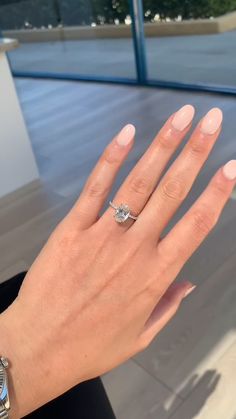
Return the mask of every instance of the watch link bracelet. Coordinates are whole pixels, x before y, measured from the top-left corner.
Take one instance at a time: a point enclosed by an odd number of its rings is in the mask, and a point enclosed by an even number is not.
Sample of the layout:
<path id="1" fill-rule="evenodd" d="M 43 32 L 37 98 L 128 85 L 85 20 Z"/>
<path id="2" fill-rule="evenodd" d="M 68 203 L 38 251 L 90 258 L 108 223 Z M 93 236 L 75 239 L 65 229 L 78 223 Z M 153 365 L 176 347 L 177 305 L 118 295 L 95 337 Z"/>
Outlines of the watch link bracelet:
<path id="1" fill-rule="evenodd" d="M 9 415 L 10 405 L 8 390 L 8 381 L 6 369 L 8 368 L 9 364 L 7 358 L 0 356 L 0 419 L 9 419 Z"/>

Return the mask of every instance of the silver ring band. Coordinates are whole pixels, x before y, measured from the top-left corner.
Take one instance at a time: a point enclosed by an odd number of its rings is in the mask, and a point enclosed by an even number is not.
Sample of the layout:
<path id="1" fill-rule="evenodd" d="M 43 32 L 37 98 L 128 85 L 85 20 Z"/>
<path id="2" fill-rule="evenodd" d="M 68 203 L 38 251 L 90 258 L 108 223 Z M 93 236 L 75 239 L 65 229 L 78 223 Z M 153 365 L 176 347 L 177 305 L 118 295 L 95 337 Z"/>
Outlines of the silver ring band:
<path id="1" fill-rule="evenodd" d="M 109 201 L 109 204 L 115 211 L 114 217 L 115 219 L 118 223 L 122 223 L 126 221 L 129 217 L 130 218 L 134 220 L 137 220 L 138 217 L 131 214 L 130 209 L 127 204 L 121 204 L 118 206 L 114 205 L 112 201 Z"/>

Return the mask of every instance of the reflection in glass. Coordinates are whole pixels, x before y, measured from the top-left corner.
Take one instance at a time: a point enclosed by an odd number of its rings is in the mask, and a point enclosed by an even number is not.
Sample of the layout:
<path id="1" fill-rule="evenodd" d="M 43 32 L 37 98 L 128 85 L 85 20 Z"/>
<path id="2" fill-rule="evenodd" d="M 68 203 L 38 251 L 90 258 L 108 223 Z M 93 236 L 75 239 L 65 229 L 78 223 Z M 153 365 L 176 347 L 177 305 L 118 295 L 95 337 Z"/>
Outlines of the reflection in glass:
<path id="1" fill-rule="evenodd" d="M 236 55 L 235 51 L 236 37 L 236 12 L 232 13 L 236 8 L 236 2 L 232 0 L 225 2 L 206 0 L 192 0 L 188 1 L 176 0 L 159 1 L 151 0 L 143 0 L 144 16 L 145 21 L 147 58 L 150 79 L 168 81 L 219 86 L 236 86 Z"/>
<path id="2" fill-rule="evenodd" d="M 129 14 L 128 0 L 115 1 L 99 0 L 21 0 L 17 1 L 0 2 L 0 26 L 6 35 L 18 37 L 22 47 L 9 54 L 13 70 L 18 71 L 56 73 L 86 76 L 136 78 L 136 73 L 134 59 L 133 43 L 131 33 L 131 20 Z"/>

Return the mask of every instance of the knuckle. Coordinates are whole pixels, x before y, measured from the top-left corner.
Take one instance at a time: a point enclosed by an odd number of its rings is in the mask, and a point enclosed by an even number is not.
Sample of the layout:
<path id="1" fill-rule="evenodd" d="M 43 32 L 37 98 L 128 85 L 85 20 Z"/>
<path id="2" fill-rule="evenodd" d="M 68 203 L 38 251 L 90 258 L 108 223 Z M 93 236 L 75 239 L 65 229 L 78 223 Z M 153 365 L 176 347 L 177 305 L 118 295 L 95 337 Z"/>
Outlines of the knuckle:
<path id="1" fill-rule="evenodd" d="M 163 149 L 172 150 L 173 148 L 173 141 L 170 141 L 170 136 L 168 135 L 163 134 L 165 133 L 159 133 L 158 138 L 158 143 Z"/>
<path id="2" fill-rule="evenodd" d="M 99 181 L 94 181 L 90 183 L 85 187 L 85 189 L 86 195 L 89 197 L 105 197 L 107 193 L 107 189 L 103 183 Z"/>
<path id="3" fill-rule="evenodd" d="M 206 147 L 207 143 L 204 139 L 199 140 L 199 139 L 196 140 L 189 143 L 189 153 L 195 157 L 201 156 L 206 152 L 207 146 Z"/>
<path id="4" fill-rule="evenodd" d="M 212 186 L 214 189 L 216 194 L 221 198 L 225 199 L 225 196 L 227 196 L 227 189 L 225 187 L 225 182 L 221 179 L 223 178 L 217 177 L 215 180 L 215 181 Z"/>
<path id="5" fill-rule="evenodd" d="M 101 161 L 112 165 L 118 163 L 120 160 L 119 154 L 115 152 L 114 147 L 111 146 L 113 145 L 109 145 L 104 151 L 101 157 Z"/>
<path id="6" fill-rule="evenodd" d="M 215 225 L 217 221 L 217 218 L 215 213 L 206 208 L 204 209 L 195 211 L 192 217 L 192 221 L 195 234 L 200 237 L 205 236 L 210 232 Z"/>
<path id="7" fill-rule="evenodd" d="M 138 176 L 131 179 L 129 185 L 129 190 L 130 188 L 131 192 L 134 192 L 140 195 L 145 195 L 150 193 L 151 191 L 151 187 L 150 183 L 148 179 L 143 177 Z"/>
<path id="8" fill-rule="evenodd" d="M 162 183 L 161 188 L 162 197 L 176 201 L 183 201 L 186 195 L 186 189 L 183 183 L 183 182 L 176 178 L 170 178 L 168 179 Z"/>

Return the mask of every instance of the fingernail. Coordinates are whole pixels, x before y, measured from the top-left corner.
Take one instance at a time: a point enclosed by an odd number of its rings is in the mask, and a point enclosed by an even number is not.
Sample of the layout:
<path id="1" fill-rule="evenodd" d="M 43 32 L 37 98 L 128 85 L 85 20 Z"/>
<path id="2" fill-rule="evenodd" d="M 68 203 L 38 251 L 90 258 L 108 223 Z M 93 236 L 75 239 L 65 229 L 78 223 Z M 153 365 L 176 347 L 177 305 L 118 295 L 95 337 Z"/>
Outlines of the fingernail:
<path id="1" fill-rule="evenodd" d="M 193 106 L 188 104 L 184 106 L 177 111 L 172 120 L 172 126 L 177 130 L 182 131 L 189 125 L 192 120 L 194 116 L 195 110 Z"/>
<path id="2" fill-rule="evenodd" d="M 131 124 L 127 124 L 129 125 L 124 126 L 122 130 L 118 133 L 118 135 L 116 139 L 117 143 L 121 146 L 125 146 L 129 144 L 133 138 L 135 134 L 135 127 Z"/>
<path id="3" fill-rule="evenodd" d="M 184 297 L 187 297 L 191 292 L 192 294 L 192 292 L 196 287 L 196 285 L 193 285 L 193 286 L 186 290 Z"/>
<path id="4" fill-rule="evenodd" d="M 225 164 L 223 168 L 223 172 L 226 178 L 230 180 L 234 180 L 236 177 L 236 160 L 231 160 Z"/>
<path id="5" fill-rule="evenodd" d="M 201 130 L 204 134 L 208 134 L 212 135 L 213 134 L 218 130 L 221 125 L 223 119 L 223 115 L 221 110 L 218 108 L 212 108 L 205 116 L 202 121 L 201 126 Z"/>

